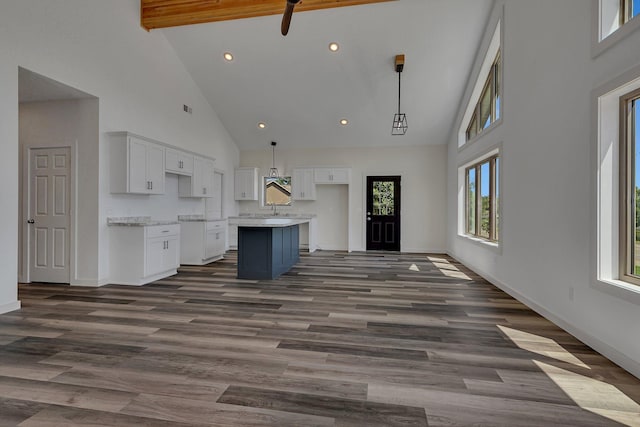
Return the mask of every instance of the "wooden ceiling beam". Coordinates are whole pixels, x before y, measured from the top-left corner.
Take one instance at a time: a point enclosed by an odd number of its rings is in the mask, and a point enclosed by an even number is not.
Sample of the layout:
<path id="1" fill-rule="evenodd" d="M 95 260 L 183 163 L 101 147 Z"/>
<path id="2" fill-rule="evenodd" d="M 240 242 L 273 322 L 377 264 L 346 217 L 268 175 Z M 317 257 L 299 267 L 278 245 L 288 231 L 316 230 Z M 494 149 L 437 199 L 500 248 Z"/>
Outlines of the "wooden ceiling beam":
<path id="1" fill-rule="evenodd" d="M 211 22 L 280 14 L 284 12 L 286 0 L 141 0 L 141 24 L 146 30 Z M 294 13 L 313 10 L 391 1 L 395 0 L 304 0 L 297 4 Z"/>

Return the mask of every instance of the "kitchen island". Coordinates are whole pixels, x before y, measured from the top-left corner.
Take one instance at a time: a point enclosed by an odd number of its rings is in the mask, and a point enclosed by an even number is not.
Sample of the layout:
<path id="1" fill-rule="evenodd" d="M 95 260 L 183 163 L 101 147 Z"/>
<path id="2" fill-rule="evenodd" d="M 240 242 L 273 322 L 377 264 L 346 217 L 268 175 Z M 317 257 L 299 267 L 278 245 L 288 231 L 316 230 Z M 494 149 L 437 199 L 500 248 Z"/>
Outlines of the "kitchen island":
<path id="1" fill-rule="evenodd" d="M 299 261 L 299 224 L 308 223 L 310 219 L 275 217 L 262 218 L 248 217 L 230 217 L 229 224 L 238 226 L 238 272 L 237 277 L 241 279 L 273 279 L 286 272 Z"/>

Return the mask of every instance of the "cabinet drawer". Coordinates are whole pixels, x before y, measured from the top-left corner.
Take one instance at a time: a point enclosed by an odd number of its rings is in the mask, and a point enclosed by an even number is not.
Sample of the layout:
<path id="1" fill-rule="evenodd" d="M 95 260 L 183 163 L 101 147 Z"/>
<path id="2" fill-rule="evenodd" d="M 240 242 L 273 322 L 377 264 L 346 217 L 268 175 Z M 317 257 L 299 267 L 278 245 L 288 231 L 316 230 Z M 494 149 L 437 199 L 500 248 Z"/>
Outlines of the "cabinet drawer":
<path id="1" fill-rule="evenodd" d="M 150 226 L 146 227 L 146 237 L 149 238 L 178 235 L 180 231 L 180 224 L 170 224 L 172 225 L 154 226 Z"/>
<path id="2" fill-rule="evenodd" d="M 225 225 L 223 221 L 215 221 L 213 222 L 207 222 L 206 225 L 206 229 L 207 231 L 221 229 L 225 228 Z"/>

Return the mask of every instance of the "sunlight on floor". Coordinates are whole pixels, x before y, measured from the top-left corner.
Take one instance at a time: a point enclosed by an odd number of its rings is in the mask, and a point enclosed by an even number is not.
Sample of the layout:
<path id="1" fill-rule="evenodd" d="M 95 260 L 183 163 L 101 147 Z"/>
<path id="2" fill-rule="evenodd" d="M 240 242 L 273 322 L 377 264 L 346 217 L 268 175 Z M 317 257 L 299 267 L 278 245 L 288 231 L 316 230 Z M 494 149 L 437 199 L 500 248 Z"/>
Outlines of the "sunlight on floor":
<path id="1" fill-rule="evenodd" d="M 414 271 L 420 271 L 420 270 L 416 264 L 415 263 L 413 264 L 409 267 L 409 270 Z"/>
<path id="2" fill-rule="evenodd" d="M 565 393 L 577 404 L 584 409 L 628 426 L 640 426 L 640 405 L 626 395 L 613 385 L 556 367 L 539 361 L 533 362 Z"/>
<path id="3" fill-rule="evenodd" d="M 519 347 L 528 351 L 578 366 L 582 368 L 591 369 L 585 364 L 580 360 L 553 340 L 548 338 L 518 330 L 503 326 L 498 324 L 498 328 L 514 342 Z"/>
<path id="4" fill-rule="evenodd" d="M 429 256 L 431 257 L 427 257 L 429 261 L 431 261 L 434 266 L 439 269 L 441 273 L 445 276 L 449 277 L 453 277 L 468 280 L 472 280 L 468 275 L 461 271 L 455 266 L 451 264 L 446 260 L 442 258 Z"/>

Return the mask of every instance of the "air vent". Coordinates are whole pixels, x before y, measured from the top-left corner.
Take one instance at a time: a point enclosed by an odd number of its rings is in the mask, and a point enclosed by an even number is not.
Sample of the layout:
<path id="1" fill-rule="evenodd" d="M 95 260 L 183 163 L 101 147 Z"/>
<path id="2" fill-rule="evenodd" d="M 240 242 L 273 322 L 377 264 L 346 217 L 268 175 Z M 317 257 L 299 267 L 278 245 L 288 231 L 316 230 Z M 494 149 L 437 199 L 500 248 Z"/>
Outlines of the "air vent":
<path id="1" fill-rule="evenodd" d="M 183 111 L 187 113 L 192 114 L 192 108 L 185 104 L 184 106 L 183 104 Z"/>

